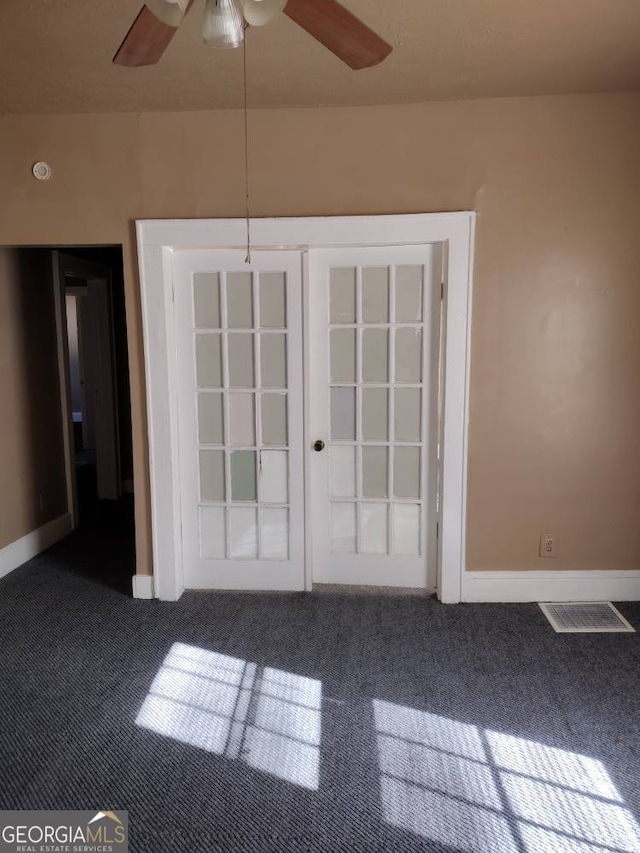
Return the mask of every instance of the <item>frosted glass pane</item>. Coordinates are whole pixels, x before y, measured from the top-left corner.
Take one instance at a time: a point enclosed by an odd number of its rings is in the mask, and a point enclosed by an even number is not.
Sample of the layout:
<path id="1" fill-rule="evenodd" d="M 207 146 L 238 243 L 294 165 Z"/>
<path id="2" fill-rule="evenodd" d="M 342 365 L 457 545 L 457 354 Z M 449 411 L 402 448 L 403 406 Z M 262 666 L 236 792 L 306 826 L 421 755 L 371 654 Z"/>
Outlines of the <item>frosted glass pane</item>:
<path id="1" fill-rule="evenodd" d="M 200 557 L 207 559 L 225 558 L 226 554 L 225 521 L 225 507 L 201 506 L 199 510 L 200 550 Z"/>
<path id="2" fill-rule="evenodd" d="M 403 382 L 420 382 L 422 378 L 422 333 L 420 329 L 408 328 L 396 329 L 396 344 L 395 348 L 396 370 L 396 381 Z"/>
<path id="3" fill-rule="evenodd" d="M 256 481 L 256 455 L 255 451 L 235 451 L 231 453 L 230 466 L 232 501 L 255 501 L 257 498 Z"/>
<path id="4" fill-rule="evenodd" d="M 362 449 L 362 481 L 363 495 L 366 497 L 386 497 L 388 493 L 387 480 L 387 460 L 388 452 L 386 447 L 378 447 L 364 446 Z"/>
<path id="5" fill-rule="evenodd" d="M 230 444 L 236 446 L 240 445 L 251 446 L 255 445 L 255 428 L 254 395 L 248 394 L 228 393 Z"/>
<path id="6" fill-rule="evenodd" d="M 286 328 L 286 298 L 285 273 L 270 272 L 259 274 L 259 298 L 260 326 L 268 328 Z"/>
<path id="7" fill-rule="evenodd" d="M 289 511 L 285 508 L 262 508 L 261 544 L 261 554 L 264 559 L 288 559 L 289 527 Z"/>
<path id="8" fill-rule="evenodd" d="M 219 279 L 218 273 L 198 273 L 193 276 L 194 296 L 194 317 L 196 326 L 210 328 L 220 328 L 220 302 Z"/>
<path id="9" fill-rule="evenodd" d="M 287 451 L 266 450 L 261 452 L 261 501 L 265 503 L 286 503 L 288 499 L 288 455 Z"/>
<path id="10" fill-rule="evenodd" d="M 354 323 L 356 318 L 355 293 L 356 272 L 354 268 L 331 268 L 330 273 L 330 320 L 331 324 L 342 323 Z"/>
<path id="11" fill-rule="evenodd" d="M 386 441 L 388 437 L 388 388 L 362 388 L 362 432 L 364 440 L 379 440 Z"/>
<path id="12" fill-rule="evenodd" d="M 384 329 L 365 329 L 362 334 L 362 376 L 363 382 L 388 382 L 388 331 Z"/>
<path id="13" fill-rule="evenodd" d="M 262 387 L 270 387 L 285 388 L 287 384 L 286 357 L 286 336 L 282 334 L 262 334 L 261 339 L 261 369 Z"/>
<path id="14" fill-rule="evenodd" d="M 421 410 L 422 392 L 420 388 L 397 388 L 395 392 L 394 407 L 395 405 L 394 420 L 395 439 L 399 441 L 421 441 Z"/>
<path id="15" fill-rule="evenodd" d="M 230 507 L 230 557 L 235 558 L 251 559 L 257 557 L 258 553 L 257 518 L 257 512 L 255 508 L 243 507 Z"/>
<path id="16" fill-rule="evenodd" d="M 335 440 L 355 440 L 355 433 L 356 415 L 355 410 L 356 388 L 331 388 L 331 438 Z"/>
<path id="17" fill-rule="evenodd" d="M 395 289 L 396 299 L 396 322 L 420 322 L 423 318 L 423 266 L 396 266 L 396 285 Z"/>
<path id="18" fill-rule="evenodd" d="M 368 503 L 362 502 L 360 508 L 360 521 L 361 525 L 360 538 L 362 553 L 387 554 L 387 515 L 388 509 L 387 504 Z"/>
<path id="19" fill-rule="evenodd" d="M 223 450 L 200 450 L 199 455 L 199 468 L 200 490 L 201 501 L 221 501 L 225 499 L 224 454 Z"/>
<path id="20" fill-rule="evenodd" d="M 356 497 L 356 461 L 355 446 L 343 446 L 333 445 L 330 449 L 330 467 L 331 495 L 337 497 Z"/>
<path id="21" fill-rule="evenodd" d="M 196 334 L 196 379 L 198 387 L 222 387 L 222 382 L 220 334 Z"/>
<path id="22" fill-rule="evenodd" d="M 341 553 L 354 553 L 356 550 L 356 507 L 355 503 L 337 503 L 331 503 L 331 551 Z"/>
<path id="23" fill-rule="evenodd" d="M 394 553 L 401 555 L 420 555 L 420 506 L 413 504 L 394 504 L 392 509 L 393 515 L 393 531 Z"/>
<path id="24" fill-rule="evenodd" d="M 231 387 L 237 387 L 254 388 L 254 368 L 253 335 L 249 334 L 228 334 L 229 383 Z"/>
<path id="25" fill-rule="evenodd" d="M 420 447 L 402 447 L 396 446 L 394 452 L 394 496 L 404 498 L 420 498 Z"/>
<path id="26" fill-rule="evenodd" d="M 388 267 L 362 268 L 362 297 L 363 323 L 381 323 L 388 322 L 388 304 L 389 300 L 388 287 Z"/>
<path id="27" fill-rule="evenodd" d="M 266 445 L 287 445 L 288 441 L 287 436 L 287 396 L 283 394 L 263 394 L 261 398 L 261 415 L 262 443 Z"/>
<path id="28" fill-rule="evenodd" d="M 226 274 L 227 324 L 229 328 L 251 328 L 253 324 L 252 274 L 248 272 L 234 272 Z"/>
<path id="29" fill-rule="evenodd" d="M 339 329 L 331 331 L 330 340 L 331 362 L 331 381 L 338 382 L 356 382 L 356 333 L 355 329 Z"/>
<path id="30" fill-rule="evenodd" d="M 198 442 L 201 444 L 223 444 L 223 419 L 222 394 L 218 393 L 199 393 L 197 397 L 198 419 Z"/>

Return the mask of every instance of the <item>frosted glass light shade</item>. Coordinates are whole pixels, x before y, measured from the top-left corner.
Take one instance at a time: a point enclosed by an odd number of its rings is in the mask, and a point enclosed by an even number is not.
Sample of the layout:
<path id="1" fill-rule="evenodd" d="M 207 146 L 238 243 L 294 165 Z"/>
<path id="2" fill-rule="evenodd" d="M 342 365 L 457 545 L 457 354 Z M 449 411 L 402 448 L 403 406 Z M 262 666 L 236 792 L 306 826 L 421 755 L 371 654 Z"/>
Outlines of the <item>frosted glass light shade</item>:
<path id="1" fill-rule="evenodd" d="M 244 37 L 244 22 L 243 15 L 237 0 L 206 0 L 203 28 L 203 38 L 206 44 L 216 47 L 230 49 L 239 47 Z"/>
<path id="2" fill-rule="evenodd" d="M 166 24 L 173 27 L 178 27 L 182 21 L 187 9 L 188 0 L 148 0 L 145 4 L 155 16 Z"/>
<path id="3" fill-rule="evenodd" d="M 266 24 L 286 6 L 287 0 L 243 0 L 243 8 L 245 20 L 252 26 L 261 26 Z"/>

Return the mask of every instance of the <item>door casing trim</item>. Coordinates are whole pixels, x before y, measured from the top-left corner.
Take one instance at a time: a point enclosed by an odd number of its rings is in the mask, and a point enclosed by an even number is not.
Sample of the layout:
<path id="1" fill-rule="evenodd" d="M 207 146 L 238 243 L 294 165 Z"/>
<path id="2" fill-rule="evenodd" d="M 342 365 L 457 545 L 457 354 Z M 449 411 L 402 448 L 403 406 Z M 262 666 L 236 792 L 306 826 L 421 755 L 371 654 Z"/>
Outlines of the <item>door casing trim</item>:
<path id="1" fill-rule="evenodd" d="M 252 245 L 255 250 L 331 248 L 350 246 L 410 245 L 436 242 L 445 244 L 446 272 L 443 294 L 444 310 L 442 381 L 442 426 L 437 595 L 442 602 L 455 603 L 461 600 L 462 577 L 465 567 L 468 413 L 472 282 L 475 212 L 341 217 L 270 218 L 250 220 Z M 155 598 L 176 601 L 183 592 L 177 408 L 175 404 L 177 383 L 173 313 L 172 253 L 183 250 L 224 250 L 246 248 L 246 221 L 238 219 L 202 220 L 138 220 L 136 226 L 141 292 L 148 429 Z M 308 264 L 303 259 L 303 288 L 307 285 Z M 306 578 L 311 579 L 310 567 L 307 563 Z M 305 365 L 305 386 L 307 382 L 308 361 Z M 310 534 L 305 524 L 305 538 Z"/>

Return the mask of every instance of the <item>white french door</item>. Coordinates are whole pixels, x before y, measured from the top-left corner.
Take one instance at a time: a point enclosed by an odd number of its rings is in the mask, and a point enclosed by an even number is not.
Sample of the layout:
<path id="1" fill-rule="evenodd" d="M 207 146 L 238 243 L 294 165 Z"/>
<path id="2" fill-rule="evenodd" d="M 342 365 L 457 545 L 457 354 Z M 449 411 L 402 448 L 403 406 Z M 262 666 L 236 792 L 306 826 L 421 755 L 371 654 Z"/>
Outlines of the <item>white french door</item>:
<path id="1" fill-rule="evenodd" d="M 302 258 L 300 252 L 254 252 L 251 265 L 246 265 L 243 251 L 176 251 L 172 254 L 180 474 L 180 491 L 184 587 L 193 588 L 299 590 L 304 588 L 303 410 L 302 357 Z"/>
<path id="2" fill-rule="evenodd" d="M 442 272 L 441 244 L 310 251 L 310 426 L 311 524 L 313 578 L 314 582 L 435 588 L 437 552 L 436 531 L 438 354 Z"/>

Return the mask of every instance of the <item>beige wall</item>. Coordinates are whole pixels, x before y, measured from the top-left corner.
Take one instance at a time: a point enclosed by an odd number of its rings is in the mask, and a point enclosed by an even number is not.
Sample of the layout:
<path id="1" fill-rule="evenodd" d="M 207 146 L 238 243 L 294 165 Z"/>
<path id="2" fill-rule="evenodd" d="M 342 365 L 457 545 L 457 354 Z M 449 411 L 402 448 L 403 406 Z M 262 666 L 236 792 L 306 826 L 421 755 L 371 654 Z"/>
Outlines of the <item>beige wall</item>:
<path id="1" fill-rule="evenodd" d="M 66 512 L 66 492 L 57 365 L 54 311 L 50 256 L 47 251 L 4 249 L 0 252 L 0 549 Z"/>
<path id="2" fill-rule="evenodd" d="M 252 212 L 256 216 L 386 213 L 476 209 L 478 216 L 474 293 L 467 564 L 471 568 L 640 567 L 640 445 L 637 437 L 640 402 L 640 95 L 602 95 L 345 109 L 255 111 L 250 115 Z M 149 505 L 140 314 L 132 224 L 135 218 L 242 216 L 244 208 L 242 118 L 238 112 L 93 116 L 1 117 L 0 126 L 0 244 L 123 243 L 124 249 L 131 373 L 136 491 L 138 572 L 150 571 Z M 537 558 L 540 531 L 556 533 L 561 555 L 553 562 Z M 34 160 L 47 159 L 55 172 L 50 183 L 37 183 L 29 174 Z"/>

